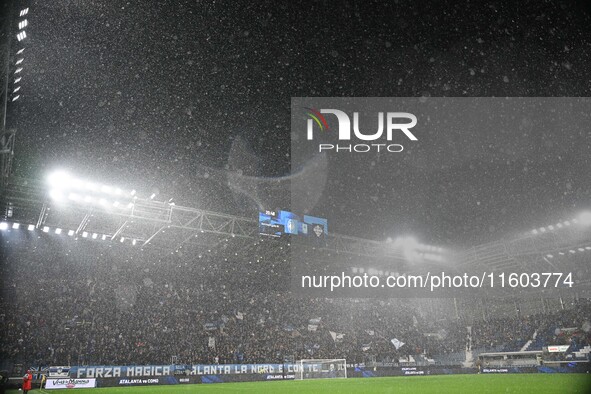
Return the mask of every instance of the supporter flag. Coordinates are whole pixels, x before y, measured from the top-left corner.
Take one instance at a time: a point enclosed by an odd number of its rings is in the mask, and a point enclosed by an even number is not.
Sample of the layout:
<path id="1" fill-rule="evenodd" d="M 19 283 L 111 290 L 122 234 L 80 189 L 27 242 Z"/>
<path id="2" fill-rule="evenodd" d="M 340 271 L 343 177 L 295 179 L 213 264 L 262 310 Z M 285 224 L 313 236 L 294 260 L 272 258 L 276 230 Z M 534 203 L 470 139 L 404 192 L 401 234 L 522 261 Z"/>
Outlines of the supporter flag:
<path id="1" fill-rule="evenodd" d="M 371 343 L 363 344 L 362 344 L 361 348 L 363 352 L 370 350 L 371 348 L 372 343 L 370 342 Z"/>
<path id="2" fill-rule="evenodd" d="M 238 311 L 237 313 L 236 311 L 236 318 L 240 320 L 243 320 L 244 319 L 244 315 L 243 313 Z"/>
<path id="3" fill-rule="evenodd" d="M 339 333 L 331 331 L 329 331 L 330 334 L 332 338 L 335 343 L 338 342 L 342 342 L 343 338 L 344 340 L 344 333 Z"/>
<path id="4" fill-rule="evenodd" d="M 393 344 L 396 349 L 397 350 L 401 348 L 404 344 L 404 343 L 396 338 L 392 338 L 394 339 L 391 339 L 391 343 Z"/>
<path id="5" fill-rule="evenodd" d="M 371 336 L 374 336 L 375 335 L 375 331 L 373 330 L 368 329 L 367 331 L 366 329 L 366 333 Z"/>
<path id="6" fill-rule="evenodd" d="M 208 347 L 211 348 L 215 348 L 215 342 L 216 344 L 215 337 L 209 337 L 208 343 Z"/>

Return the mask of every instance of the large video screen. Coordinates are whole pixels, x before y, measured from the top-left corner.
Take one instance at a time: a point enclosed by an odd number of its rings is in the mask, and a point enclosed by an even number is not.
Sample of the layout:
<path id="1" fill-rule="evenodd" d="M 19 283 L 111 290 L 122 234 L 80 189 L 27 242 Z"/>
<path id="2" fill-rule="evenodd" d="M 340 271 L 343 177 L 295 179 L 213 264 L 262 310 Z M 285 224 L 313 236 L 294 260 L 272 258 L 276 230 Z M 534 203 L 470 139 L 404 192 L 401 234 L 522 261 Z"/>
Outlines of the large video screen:
<path id="1" fill-rule="evenodd" d="M 327 219 L 306 215 L 302 217 L 288 211 L 278 210 L 265 210 L 265 212 L 259 212 L 259 234 L 274 237 L 280 237 L 287 234 L 306 236 L 317 238 L 324 238 L 328 233 L 328 226 Z"/>

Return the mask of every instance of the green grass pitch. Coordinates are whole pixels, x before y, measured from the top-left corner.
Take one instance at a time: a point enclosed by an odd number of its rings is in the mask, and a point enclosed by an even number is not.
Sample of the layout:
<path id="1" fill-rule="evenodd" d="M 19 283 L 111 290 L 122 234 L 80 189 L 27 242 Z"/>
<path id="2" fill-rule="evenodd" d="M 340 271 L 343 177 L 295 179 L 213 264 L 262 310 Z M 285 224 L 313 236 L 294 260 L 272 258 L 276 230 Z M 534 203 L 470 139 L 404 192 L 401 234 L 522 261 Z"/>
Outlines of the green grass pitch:
<path id="1" fill-rule="evenodd" d="M 230 393 L 252 394 L 267 393 L 293 394 L 306 393 L 391 393 L 395 394 L 414 393 L 428 394 L 433 393 L 476 393 L 480 394 L 495 393 L 525 393 L 540 394 L 553 393 L 562 394 L 577 393 L 586 394 L 591 393 L 591 375 L 585 374 L 512 374 L 510 375 L 448 375 L 409 377 L 333 379 L 298 381 L 282 381 L 210 384 L 159 386 L 123 387 L 91 389 L 55 390 L 44 390 L 45 393 L 61 394 L 67 392 L 78 394 L 141 394 L 213 393 L 217 394 Z M 29 394 L 39 394 L 41 390 L 31 390 Z M 13 390 L 9 394 L 19 393 Z"/>

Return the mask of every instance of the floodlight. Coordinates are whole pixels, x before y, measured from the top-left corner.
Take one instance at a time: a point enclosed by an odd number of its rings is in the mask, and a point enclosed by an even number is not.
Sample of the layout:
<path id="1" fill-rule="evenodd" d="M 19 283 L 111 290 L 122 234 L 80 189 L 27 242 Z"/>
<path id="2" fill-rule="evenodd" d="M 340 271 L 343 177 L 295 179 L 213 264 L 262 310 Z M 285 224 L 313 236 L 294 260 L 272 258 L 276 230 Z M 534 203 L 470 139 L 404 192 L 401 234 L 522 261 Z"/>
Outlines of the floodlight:
<path id="1" fill-rule="evenodd" d="M 8 229 L 8 223 L 4 222 L 0 222 L 0 230 L 4 230 Z"/>
<path id="2" fill-rule="evenodd" d="M 563 224 L 566 226 L 570 226 L 571 223 L 569 221 L 565 221 Z"/>
<path id="3" fill-rule="evenodd" d="M 560 253 L 558 254 L 562 256 L 566 254 L 563 252 L 559 252 Z"/>
<path id="4" fill-rule="evenodd" d="M 538 234 L 538 230 L 537 229 L 533 229 L 535 230 L 532 230 L 532 232 L 534 235 Z"/>
<path id="5" fill-rule="evenodd" d="M 48 226 L 44 226 L 42 231 L 46 233 L 50 232 L 49 231 L 49 227 Z"/>
<path id="6" fill-rule="evenodd" d="M 117 201 L 116 200 L 113 204 L 114 207 L 119 207 L 120 203 Z"/>
<path id="7" fill-rule="evenodd" d="M 20 228 L 20 224 L 18 223 L 13 223 L 13 229 L 18 229 Z"/>
<path id="8" fill-rule="evenodd" d="M 136 190 L 132 190 L 130 193 L 131 196 L 134 196 L 136 194 Z"/>
<path id="9" fill-rule="evenodd" d="M 28 226 L 28 230 L 31 231 L 33 231 L 35 228 L 35 226 L 31 224 Z"/>
<path id="10" fill-rule="evenodd" d="M 541 233 L 542 231 L 542 233 L 546 232 L 546 229 L 543 227 L 539 229 Z"/>
<path id="11" fill-rule="evenodd" d="M 19 99 L 20 97 L 20 95 L 18 95 L 12 98 L 12 102 L 13 102 Z"/>
<path id="12" fill-rule="evenodd" d="M 549 258 L 553 258 L 554 256 L 551 254 L 549 254 L 545 257 Z"/>
<path id="13" fill-rule="evenodd" d="M 84 197 L 84 201 L 86 202 L 90 202 L 92 201 L 92 197 L 88 195 Z"/>
<path id="14" fill-rule="evenodd" d="M 81 196 L 75 193 L 69 193 L 68 198 L 69 199 L 75 201 L 79 201 L 81 197 Z"/>
<path id="15" fill-rule="evenodd" d="M 62 230 L 61 228 L 56 228 L 55 233 L 56 234 L 58 235 L 61 234 Z"/>
<path id="16" fill-rule="evenodd" d="M 138 240 L 134 239 L 133 238 L 132 245 L 136 245 L 137 241 Z"/>
<path id="17" fill-rule="evenodd" d="M 13 91 L 13 93 L 14 93 L 18 92 L 21 88 L 21 86 L 17 86 Z"/>
<path id="18" fill-rule="evenodd" d="M 562 228 L 563 227 L 562 223 L 557 223 L 556 226 L 558 228 Z"/>
<path id="19" fill-rule="evenodd" d="M 17 62 L 16 60 L 15 65 L 17 65 L 21 64 L 24 60 L 24 58 L 19 58 L 21 59 L 17 59 Z"/>
<path id="20" fill-rule="evenodd" d="M 75 234 L 74 230 L 69 230 L 68 232 L 68 236 L 73 236 Z"/>
<path id="21" fill-rule="evenodd" d="M 591 250 L 591 246 L 586 246 L 585 249 L 587 250 Z"/>
<path id="22" fill-rule="evenodd" d="M 22 31 L 17 34 L 17 39 L 19 42 L 26 38 L 26 32 L 24 31 Z"/>
<path id="23" fill-rule="evenodd" d="M 575 250 L 571 250 L 573 249 L 569 250 L 569 251 L 571 254 L 575 254 L 576 253 Z"/>
<path id="24" fill-rule="evenodd" d="M 156 194 L 154 193 L 152 193 L 150 197 L 151 200 L 155 198 Z"/>
<path id="25" fill-rule="evenodd" d="M 549 225 L 548 228 L 550 230 L 554 230 L 554 226 L 553 225 Z"/>
<path id="26" fill-rule="evenodd" d="M 17 55 L 22 54 L 24 52 L 25 48 L 22 48 L 16 52 Z"/>
<path id="27" fill-rule="evenodd" d="M 586 250 L 583 248 L 578 248 L 578 251 L 583 252 Z"/>
<path id="28" fill-rule="evenodd" d="M 20 12 L 19 16 L 21 16 L 21 17 L 27 14 L 28 14 L 29 9 L 28 7 L 23 9 Z"/>
<path id="29" fill-rule="evenodd" d="M 84 231 L 82 234 L 82 237 L 86 238 L 87 236 L 88 238 L 88 232 Z"/>
<path id="30" fill-rule="evenodd" d="M 20 31 L 21 30 L 25 28 L 28 24 L 27 18 L 23 20 L 18 23 L 18 27 Z"/>
<path id="31" fill-rule="evenodd" d="M 68 183 L 71 179 L 70 175 L 67 172 L 59 170 L 61 171 L 56 171 L 52 173 L 48 176 L 48 181 L 51 186 L 55 188 L 61 187 Z"/>
<path id="32" fill-rule="evenodd" d="M 124 242 L 125 238 L 123 237 L 121 237 L 120 240 L 120 242 Z"/>
<path id="33" fill-rule="evenodd" d="M 106 238 L 107 238 L 105 234 L 103 234 L 101 238 L 102 240 L 106 240 Z"/>
<path id="34" fill-rule="evenodd" d="M 52 190 L 51 190 L 49 194 L 52 199 L 58 201 L 63 199 L 63 197 L 62 193 L 58 190 L 54 190 L 56 189 Z"/>
<path id="35" fill-rule="evenodd" d="M 20 82 L 22 78 L 23 77 L 18 76 L 20 77 L 17 77 L 14 81 L 15 84 Z"/>
<path id="36" fill-rule="evenodd" d="M 93 233 L 92 238 L 93 239 L 97 239 L 98 235 L 97 233 Z"/>
<path id="37" fill-rule="evenodd" d="M 16 74 L 20 73 L 23 69 L 22 67 L 18 68 L 17 68 L 14 73 Z"/>
<path id="38" fill-rule="evenodd" d="M 103 198 L 102 198 L 100 199 L 99 200 L 99 204 L 104 206 L 107 205 L 107 201 Z"/>

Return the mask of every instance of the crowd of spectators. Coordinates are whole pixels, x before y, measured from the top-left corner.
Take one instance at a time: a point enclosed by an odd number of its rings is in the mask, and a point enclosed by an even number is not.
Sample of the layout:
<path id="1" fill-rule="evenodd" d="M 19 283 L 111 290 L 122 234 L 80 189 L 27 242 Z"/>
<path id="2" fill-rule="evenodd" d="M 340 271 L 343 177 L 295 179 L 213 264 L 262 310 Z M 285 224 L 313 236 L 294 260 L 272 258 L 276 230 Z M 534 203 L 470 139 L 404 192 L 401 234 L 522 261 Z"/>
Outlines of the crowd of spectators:
<path id="1" fill-rule="evenodd" d="M 397 363 L 400 358 L 422 355 L 427 358 L 468 350 L 471 338 L 473 346 L 492 347 L 501 343 L 513 349 L 526 342 L 542 321 L 534 317 L 468 322 L 452 318 L 435 322 L 415 307 L 410 299 L 336 299 L 295 297 L 288 291 L 289 269 L 286 256 L 253 249 L 238 251 L 229 246 L 201 252 L 183 253 L 158 252 L 91 241 L 27 235 L 2 239 L 0 321 L 0 359 L 4 363 L 21 363 L 25 365 L 84 365 L 264 363 L 311 358 L 344 358 L 352 364 L 371 360 Z M 404 343 L 395 347 L 392 338 Z"/>

